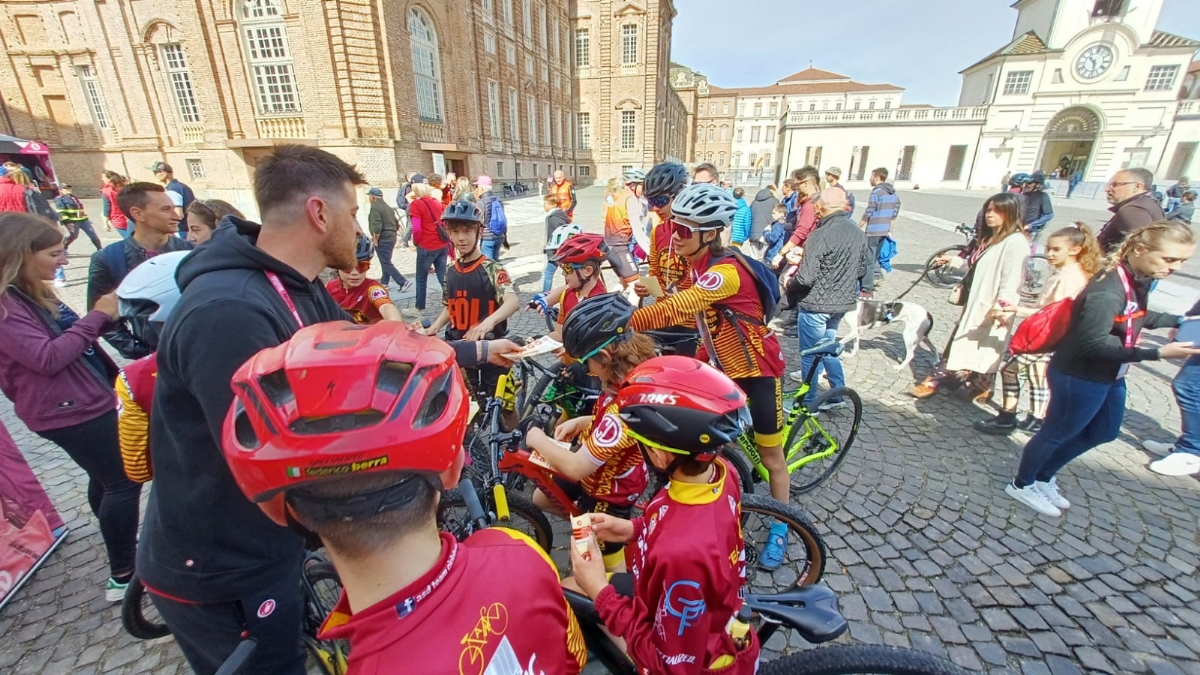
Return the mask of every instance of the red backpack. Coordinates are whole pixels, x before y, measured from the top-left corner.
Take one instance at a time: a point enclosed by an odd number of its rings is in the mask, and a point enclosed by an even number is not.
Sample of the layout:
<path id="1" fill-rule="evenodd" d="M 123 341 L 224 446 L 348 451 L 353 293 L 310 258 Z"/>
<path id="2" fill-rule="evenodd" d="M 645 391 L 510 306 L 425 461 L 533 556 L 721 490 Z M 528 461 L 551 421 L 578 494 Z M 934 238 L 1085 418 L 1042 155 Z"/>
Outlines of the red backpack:
<path id="1" fill-rule="evenodd" d="M 1029 354 L 1042 354 L 1052 352 L 1065 335 L 1070 327 L 1074 298 L 1066 298 L 1050 304 L 1040 309 L 1021 323 L 1015 332 L 1009 346 L 1010 353 L 1014 355 Z"/>

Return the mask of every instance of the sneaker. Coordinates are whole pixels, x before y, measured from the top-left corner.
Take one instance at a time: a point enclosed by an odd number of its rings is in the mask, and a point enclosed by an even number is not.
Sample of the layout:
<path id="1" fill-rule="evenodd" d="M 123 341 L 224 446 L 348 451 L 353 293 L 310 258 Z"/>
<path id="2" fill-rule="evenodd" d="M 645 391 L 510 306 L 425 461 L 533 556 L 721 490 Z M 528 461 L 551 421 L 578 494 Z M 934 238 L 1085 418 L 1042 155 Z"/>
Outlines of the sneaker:
<path id="1" fill-rule="evenodd" d="M 405 280 L 405 282 L 400 285 L 400 292 L 402 293 L 408 291 L 413 286 L 414 282 L 411 280 Z"/>
<path id="2" fill-rule="evenodd" d="M 779 333 L 785 333 L 790 328 L 797 325 L 797 315 L 793 315 L 787 318 L 781 316 L 771 320 L 768 324 L 768 327 L 773 331 Z"/>
<path id="3" fill-rule="evenodd" d="M 803 383 L 805 374 L 802 370 L 796 370 L 788 374 L 788 378 L 794 381 Z"/>
<path id="4" fill-rule="evenodd" d="M 1172 453 L 1163 458 L 1149 464 L 1149 469 L 1161 475 L 1174 476 L 1194 475 L 1200 472 L 1200 455 L 1180 451 Z"/>
<path id="5" fill-rule="evenodd" d="M 1016 424 L 1017 428 L 1018 429 L 1032 435 L 1037 433 L 1043 427 L 1043 420 L 1042 420 L 1031 415 L 1028 415 Z"/>
<path id="6" fill-rule="evenodd" d="M 1144 440 L 1141 445 L 1147 452 L 1162 457 L 1166 457 L 1174 452 L 1174 444 L 1159 441 L 1149 440 Z"/>
<path id="7" fill-rule="evenodd" d="M 982 433 L 991 435 L 1004 436 L 1008 435 L 1013 431 L 1018 428 L 1018 425 L 1015 414 L 1001 414 L 985 420 L 978 420 L 973 423 L 973 428 Z"/>
<path id="8" fill-rule="evenodd" d="M 119 602 L 123 601 L 128 585 L 128 583 L 119 583 L 111 578 L 107 582 L 105 588 L 105 599 L 109 602 Z"/>
<path id="9" fill-rule="evenodd" d="M 1013 482 L 1006 486 L 1005 491 L 1008 495 L 1021 502 L 1043 515 L 1058 517 L 1062 515 L 1060 509 L 1055 506 L 1038 490 L 1032 485 L 1021 488 L 1017 488 Z"/>
<path id="10" fill-rule="evenodd" d="M 839 399 L 835 400 L 824 401 L 818 408 L 818 412 L 825 412 L 844 409 L 848 409 L 851 405 L 844 399 Z"/>
<path id="11" fill-rule="evenodd" d="M 769 571 L 777 569 L 782 565 L 786 551 L 788 528 L 787 523 L 776 523 L 771 526 L 768 534 L 767 543 L 763 549 L 758 562 L 760 567 Z"/>
<path id="12" fill-rule="evenodd" d="M 1052 478 L 1047 482 L 1035 481 L 1033 487 L 1043 495 L 1049 503 L 1059 509 L 1066 509 L 1071 506 L 1070 502 L 1064 497 L 1060 493 L 1057 486 L 1056 478 Z"/>

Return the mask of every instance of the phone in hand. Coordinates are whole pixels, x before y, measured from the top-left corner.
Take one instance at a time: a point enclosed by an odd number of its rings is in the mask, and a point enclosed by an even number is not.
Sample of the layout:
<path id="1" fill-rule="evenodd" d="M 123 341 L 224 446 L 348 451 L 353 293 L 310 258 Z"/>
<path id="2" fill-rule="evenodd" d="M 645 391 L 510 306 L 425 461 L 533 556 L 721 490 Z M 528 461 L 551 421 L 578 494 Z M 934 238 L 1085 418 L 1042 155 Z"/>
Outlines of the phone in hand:
<path id="1" fill-rule="evenodd" d="M 1194 345 L 1200 345 L 1200 316 L 1194 317 L 1185 317 L 1177 332 L 1175 338 L 1175 342 L 1191 343 Z"/>

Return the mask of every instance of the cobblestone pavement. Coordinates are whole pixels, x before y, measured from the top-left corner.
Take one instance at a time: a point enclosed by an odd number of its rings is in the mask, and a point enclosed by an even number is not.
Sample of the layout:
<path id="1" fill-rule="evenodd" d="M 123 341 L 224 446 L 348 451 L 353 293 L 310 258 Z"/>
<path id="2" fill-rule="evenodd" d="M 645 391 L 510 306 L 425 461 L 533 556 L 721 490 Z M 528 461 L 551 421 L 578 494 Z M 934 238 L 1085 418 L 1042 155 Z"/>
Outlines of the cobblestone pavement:
<path id="1" fill-rule="evenodd" d="M 946 656 L 965 668 L 992 673 L 1200 673 L 1200 613 L 1197 609 L 1200 494 L 1195 478 L 1167 478 L 1149 472 L 1140 439 L 1168 439 L 1178 432 L 1178 413 L 1168 387 L 1177 365 L 1151 362 L 1133 367 L 1129 377 L 1129 408 L 1120 440 L 1089 453 L 1063 471 L 1060 485 L 1073 504 L 1062 519 L 1039 517 L 1003 494 L 1026 437 L 999 438 L 976 435 L 969 423 L 991 412 L 948 396 L 915 403 L 904 391 L 932 368 L 936 355 L 924 349 L 906 370 L 893 369 L 903 351 L 896 328 L 866 334 L 859 355 L 845 361 L 848 382 L 863 395 L 865 413 L 858 441 L 837 475 L 798 503 L 812 515 L 831 551 L 825 582 L 838 593 L 851 630 L 841 640 L 909 646 Z M 169 638 L 149 643 L 135 641 L 121 631 L 117 606 L 103 602 L 101 589 L 106 566 L 95 522 L 85 506 L 83 474 L 60 450 L 24 429 L 6 400 L 0 402 L 0 415 L 72 529 L 68 540 L 0 615 L 6 646 L 0 654 L 0 673 L 184 673 L 187 669 Z M 876 297 L 887 300 L 906 289 L 931 251 L 957 241 L 952 233 L 901 217 L 897 266 Z M 542 265 L 540 223 L 520 225 L 538 215 L 535 200 L 510 204 L 512 269 L 525 297 L 539 288 Z M 956 316 L 943 291 L 920 284 L 904 300 L 923 304 L 935 316 L 933 343 L 944 346 Z M 979 203 L 924 194 L 907 202 L 911 210 L 955 221 L 970 219 Z M 86 257 L 72 257 L 65 299 L 75 308 L 82 308 Z M 582 191 L 578 216 L 598 229 L 599 190 Z M 509 323 L 518 335 L 545 332 L 541 318 L 522 312 Z M 766 646 L 772 651 L 804 648 L 781 635 Z M 402 272 L 412 268 L 412 254 L 400 252 L 395 259 Z M 785 338 L 787 356 L 796 364 L 796 339 Z"/>

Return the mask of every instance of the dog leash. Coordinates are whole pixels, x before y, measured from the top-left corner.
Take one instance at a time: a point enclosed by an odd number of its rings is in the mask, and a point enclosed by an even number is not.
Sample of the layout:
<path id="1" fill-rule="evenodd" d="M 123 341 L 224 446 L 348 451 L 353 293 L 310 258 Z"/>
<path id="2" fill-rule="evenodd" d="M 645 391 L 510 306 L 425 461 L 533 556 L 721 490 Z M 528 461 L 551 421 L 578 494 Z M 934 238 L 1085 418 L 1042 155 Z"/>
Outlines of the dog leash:
<path id="1" fill-rule="evenodd" d="M 924 280 L 925 274 L 923 270 L 916 280 L 904 291 L 898 296 L 889 302 L 898 302 L 910 292 Z"/>

